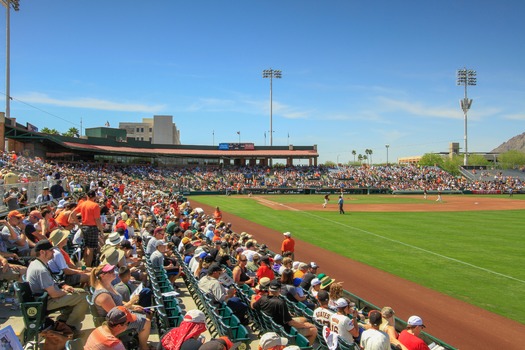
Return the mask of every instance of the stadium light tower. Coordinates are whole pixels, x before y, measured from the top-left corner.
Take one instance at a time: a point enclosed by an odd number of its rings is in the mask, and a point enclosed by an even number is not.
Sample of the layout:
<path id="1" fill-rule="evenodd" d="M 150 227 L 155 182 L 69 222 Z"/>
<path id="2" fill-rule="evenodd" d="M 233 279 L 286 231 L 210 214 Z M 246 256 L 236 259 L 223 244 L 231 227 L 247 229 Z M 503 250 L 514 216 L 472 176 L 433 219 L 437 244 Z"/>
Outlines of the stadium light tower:
<path id="1" fill-rule="evenodd" d="M 2 4 L 6 9 L 6 98 L 6 104 L 5 117 L 10 118 L 10 102 L 11 98 L 10 93 L 10 8 L 12 7 L 15 11 L 19 11 L 19 0 L 0 0 Z"/>
<path id="2" fill-rule="evenodd" d="M 282 71 L 280 70 L 274 70 L 270 68 L 271 69 L 263 70 L 263 78 L 269 78 L 270 80 L 270 129 L 269 133 L 270 139 L 270 146 L 273 146 L 273 78 L 279 79 L 282 78 Z M 271 158 L 270 161 L 271 163 Z"/>
<path id="3" fill-rule="evenodd" d="M 468 153 L 467 130 L 467 114 L 472 104 L 473 99 L 468 99 L 467 94 L 467 86 L 475 86 L 477 83 L 477 72 L 473 70 L 465 68 L 457 70 L 457 86 L 464 85 L 464 98 L 460 100 L 460 106 L 463 111 L 464 115 L 464 166 L 468 166 Z"/>
<path id="4" fill-rule="evenodd" d="M 386 149 L 386 164 L 388 167 L 389 159 L 388 153 L 390 145 L 388 144 L 385 145 Z"/>

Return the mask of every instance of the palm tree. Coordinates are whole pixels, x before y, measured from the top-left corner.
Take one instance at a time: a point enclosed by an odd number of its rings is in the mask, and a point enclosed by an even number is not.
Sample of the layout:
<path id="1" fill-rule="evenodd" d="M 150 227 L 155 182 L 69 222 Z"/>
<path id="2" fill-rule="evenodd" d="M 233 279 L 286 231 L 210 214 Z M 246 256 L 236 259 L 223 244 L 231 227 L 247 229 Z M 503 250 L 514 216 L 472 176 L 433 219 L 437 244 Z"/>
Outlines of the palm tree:
<path id="1" fill-rule="evenodd" d="M 43 127 L 45 128 L 42 128 L 40 132 L 43 133 L 57 135 L 61 134 L 55 129 L 50 129 L 47 127 Z"/>
<path id="2" fill-rule="evenodd" d="M 363 159 L 365 162 L 365 164 L 368 158 L 367 155 L 363 155 Z"/>
<path id="3" fill-rule="evenodd" d="M 357 158 L 359 162 L 360 163 L 361 163 L 363 159 L 363 155 L 361 154 L 359 154 Z"/>
<path id="4" fill-rule="evenodd" d="M 354 157 L 354 164 L 356 160 L 355 157 L 356 159 L 356 154 L 357 154 L 356 150 L 352 150 L 352 152 L 351 152 Z"/>
<path id="5" fill-rule="evenodd" d="M 63 133 L 63 136 L 75 137 L 79 137 L 79 130 L 77 128 L 73 127 L 71 127 L 67 132 Z"/>
<path id="6" fill-rule="evenodd" d="M 365 149 L 365 156 L 366 154 L 365 158 L 366 156 L 365 160 L 368 159 L 368 155 L 370 154 L 371 150 L 367 149 Z"/>
<path id="7" fill-rule="evenodd" d="M 369 157 L 370 161 L 369 159 L 369 164 L 373 163 L 372 162 L 372 153 L 373 153 L 372 149 L 369 149 Z"/>

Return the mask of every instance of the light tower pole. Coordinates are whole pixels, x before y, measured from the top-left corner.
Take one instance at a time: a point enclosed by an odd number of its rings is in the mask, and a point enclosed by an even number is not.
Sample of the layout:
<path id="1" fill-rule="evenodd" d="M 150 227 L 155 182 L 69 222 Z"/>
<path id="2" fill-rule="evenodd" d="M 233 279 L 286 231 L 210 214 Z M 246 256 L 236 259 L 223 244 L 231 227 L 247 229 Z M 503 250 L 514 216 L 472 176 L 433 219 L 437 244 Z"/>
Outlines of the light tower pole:
<path id="1" fill-rule="evenodd" d="M 386 149 L 386 163 L 388 167 L 389 161 L 389 149 L 390 145 L 388 144 L 385 145 Z"/>
<path id="2" fill-rule="evenodd" d="M 475 86 L 477 83 L 477 72 L 474 70 L 465 68 L 457 70 L 457 85 L 464 85 L 464 98 L 460 100 L 460 106 L 463 111 L 464 115 L 464 166 L 468 165 L 468 141 L 467 134 L 467 114 L 472 104 L 473 99 L 468 99 L 467 94 L 467 86 Z"/>
<path id="3" fill-rule="evenodd" d="M 273 146 L 273 78 L 279 79 L 282 78 L 282 71 L 280 70 L 274 70 L 270 68 L 271 69 L 263 70 L 263 78 L 269 78 L 270 80 L 270 132 L 269 130 L 270 136 L 270 146 Z M 272 160 L 270 157 L 270 166 L 272 166 Z"/>
<path id="4" fill-rule="evenodd" d="M 5 117 L 10 118 L 10 102 L 11 98 L 10 93 L 10 8 L 12 7 L 15 11 L 19 11 L 19 0 L 0 0 L 0 1 L 6 8 L 6 106 Z"/>

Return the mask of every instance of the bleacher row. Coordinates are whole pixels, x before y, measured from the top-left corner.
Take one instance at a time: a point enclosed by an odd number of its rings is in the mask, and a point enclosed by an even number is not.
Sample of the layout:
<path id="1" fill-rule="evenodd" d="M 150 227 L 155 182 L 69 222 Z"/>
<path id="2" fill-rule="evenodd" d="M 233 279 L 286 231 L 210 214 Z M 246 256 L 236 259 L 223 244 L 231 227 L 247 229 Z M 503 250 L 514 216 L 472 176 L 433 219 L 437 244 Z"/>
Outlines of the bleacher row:
<path id="1" fill-rule="evenodd" d="M 243 348 L 242 344 L 249 346 L 254 337 L 259 336 L 267 332 L 274 332 L 289 340 L 289 344 L 297 345 L 301 349 L 309 350 L 315 348 L 309 345 L 308 340 L 293 327 L 288 333 L 282 325 L 277 324 L 271 317 L 260 311 L 249 307 L 248 312 L 250 320 L 250 327 L 245 327 L 231 309 L 224 301 L 217 306 L 213 305 L 217 303 L 199 289 L 198 281 L 191 272 L 179 252 L 175 251 L 175 255 L 181 267 L 182 276 L 187 287 L 198 308 L 205 313 L 209 321 L 208 325 L 210 333 L 214 336 L 228 336 L 235 343 L 242 343 L 238 345 Z M 317 341 L 314 345 L 316 349 L 329 349 L 323 337 L 323 326 L 312 319 L 313 311 L 301 302 L 293 302 L 281 295 L 293 317 L 304 317 L 318 328 Z M 240 286 L 234 285 L 237 297 L 246 305 L 250 305 L 251 298 L 255 291 L 246 285 Z M 338 342 L 338 350 L 360 349 L 356 344 L 347 344 L 344 340 Z M 231 277 L 232 272 L 226 265 L 222 266 Z M 311 295 L 310 300 L 316 301 Z"/>

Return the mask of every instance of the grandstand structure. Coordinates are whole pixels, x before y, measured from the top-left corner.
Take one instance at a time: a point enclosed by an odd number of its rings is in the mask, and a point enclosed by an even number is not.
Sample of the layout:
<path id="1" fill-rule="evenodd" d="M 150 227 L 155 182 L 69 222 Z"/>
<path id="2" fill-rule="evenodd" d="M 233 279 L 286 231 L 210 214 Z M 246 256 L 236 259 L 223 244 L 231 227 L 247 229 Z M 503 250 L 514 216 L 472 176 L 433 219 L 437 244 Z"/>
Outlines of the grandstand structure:
<path id="1" fill-rule="evenodd" d="M 93 131 L 91 135 L 97 135 L 101 137 L 70 137 L 40 133 L 37 128 L 29 123 L 25 126 L 20 124 L 13 118 L 7 118 L 0 112 L 0 147 L 3 152 L 7 139 L 8 150 L 22 155 L 57 161 L 70 161 L 127 164 L 149 164 L 157 166 L 197 166 L 210 165 L 225 166 L 232 165 L 267 166 L 271 164 L 270 160 L 281 161 L 287 165 L 293 165 L 296 160 L 307 160 L 309 166 L 317 166 L 319 154 L 317 150 L 317 145 L 307 146 L 256 146 L 252 143 L 222 143 L 217 146 L 193 145 L 182 145 L 154 144 L 149 141 L 142 141 L 132 137 L 117 137 L 119 129 L 99 128 L 98 132 Z"/>

